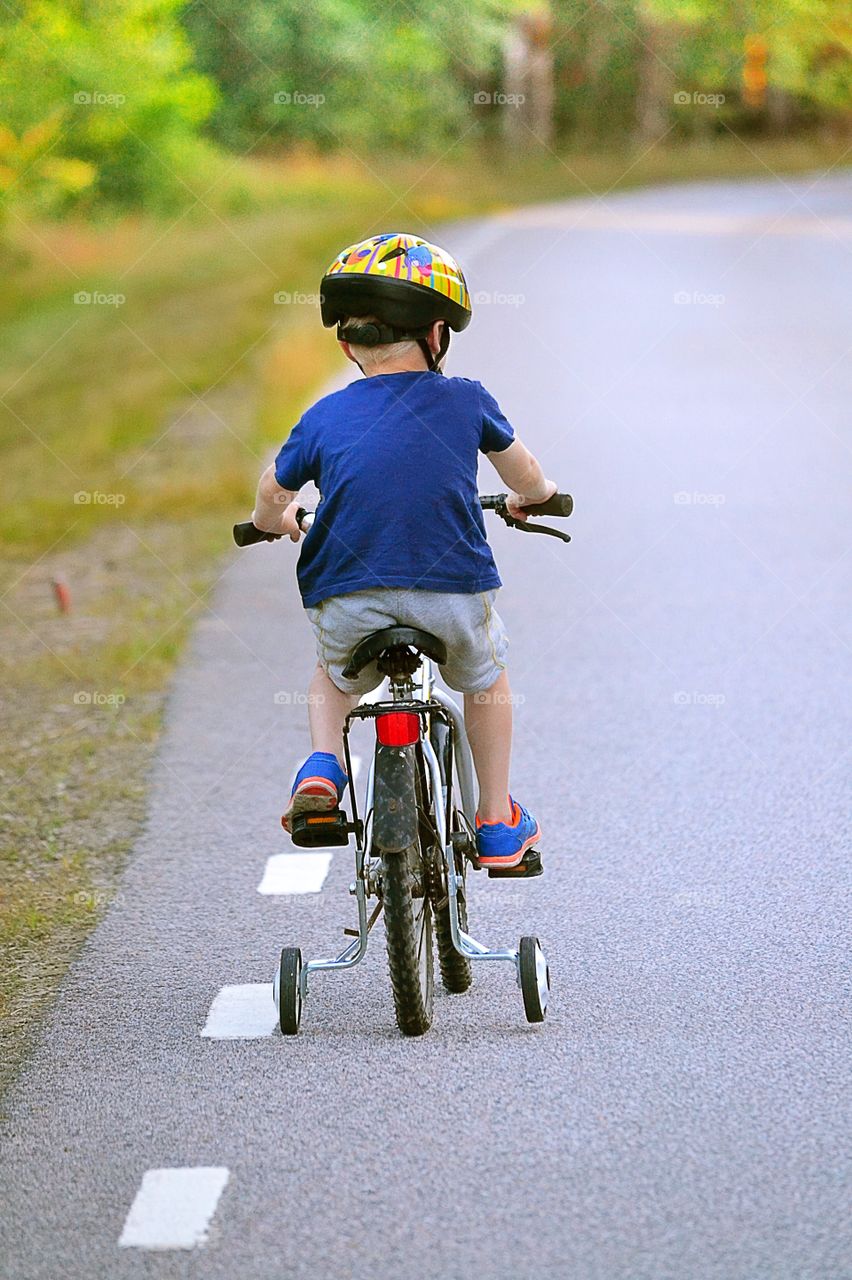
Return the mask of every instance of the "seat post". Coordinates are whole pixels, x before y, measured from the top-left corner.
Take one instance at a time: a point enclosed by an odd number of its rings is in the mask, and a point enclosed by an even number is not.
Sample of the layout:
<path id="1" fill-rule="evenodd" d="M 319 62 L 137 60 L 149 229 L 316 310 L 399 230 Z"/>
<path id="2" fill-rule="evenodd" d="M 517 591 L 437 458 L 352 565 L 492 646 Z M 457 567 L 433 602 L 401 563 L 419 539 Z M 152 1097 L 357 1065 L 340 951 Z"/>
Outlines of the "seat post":
<path id="1" fill-rule="evenodd" d="M 407 700 L 414 696 L 414 675 L 420 665 L 420 655 L 406 644 L 397 644 L 384 650 L 377 661 L 377 667 L 380 672 L 388 677 L 394 701 Z"/>

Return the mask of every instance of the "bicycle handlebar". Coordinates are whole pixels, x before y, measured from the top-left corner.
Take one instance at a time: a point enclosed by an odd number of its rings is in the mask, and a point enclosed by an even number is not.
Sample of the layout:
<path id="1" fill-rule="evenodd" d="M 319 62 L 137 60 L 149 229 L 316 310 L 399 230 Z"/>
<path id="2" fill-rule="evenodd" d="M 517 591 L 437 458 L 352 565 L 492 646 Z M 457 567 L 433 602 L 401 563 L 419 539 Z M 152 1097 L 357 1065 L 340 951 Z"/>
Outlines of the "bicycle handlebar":
<path id="1" fill-rule="evenodd" d="M 533 516 L 550 516 L 569 517 L 573 510 L 573 497 L 569 494 L 556 493 L 542 503 L 528 505 L 522 508 L 525 514 Z M 495 510 L 499 512 L 506 502 L 507 494 L 503 493 L 496 495 L 480 495 L 480 502 L 483 510 Z"/>
<path id="2" fill-rule="evenodd" d="M 265 541 L 271 542 L 278 540 L 283 536 L 259 530 L 251 521 L 238 523 L 233 526 L 233 535 L 234 541 L 238 547 L 245 547 Z M 298 507 L 296 514 L 296 519 L 299 526 L 305 533 L 313 522 L 314 512 L 308 512 L 304 507 Z"/>
<path id="3" fill-rule="evenodd" d="M 570 536 L 558 530 L 543 526 L 536 526 L 512 517 L 508 510 L 506 492 L 495 495 L 480 495 L 480 502 L 483 510 L 494 510 L 508 526 L 531 532 L 549 534 L 567 542 Z M 567 517 L 573 512 L 573 499 L 571 495 L 557 493 L 543 503 L 525 506 L 522 510 L 529 516 L 536 517 L 545 515 Z M 245 547 L 266 541 L 270 542 L 278 540 L 284 536 L 259 530 L 250 520 L 233 525 L 233 538 L 238 547 Z M 303 532 L 307 532 L 314 520 L 314 514 L 299 506 L 296 513 L 296 521 Z"/>

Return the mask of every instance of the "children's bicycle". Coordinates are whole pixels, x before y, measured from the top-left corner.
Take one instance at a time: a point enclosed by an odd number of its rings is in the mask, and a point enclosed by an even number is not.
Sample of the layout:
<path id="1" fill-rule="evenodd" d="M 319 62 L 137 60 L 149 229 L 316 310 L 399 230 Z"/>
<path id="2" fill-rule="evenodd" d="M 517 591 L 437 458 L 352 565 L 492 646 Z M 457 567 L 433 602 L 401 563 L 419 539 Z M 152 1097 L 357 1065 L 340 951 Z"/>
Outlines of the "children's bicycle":
<path id="1" fill-rule="evenodd" d="M 353 939 L 337 957 L 305 960 L 299 947 L 284 946 L 272 986 L 283 1035 L 297 1034 L 312 973 L 352 968 L 364 958 L 373 926 L 383 912 L 389 970 L 398 1026 L 405 1035 L 417 1036 L 430 1029 L 433 1013 L 435 947 L 443 986 L 450 992 L 463 992 L 471 986 L 474 961 L 506 961 L 514 966 L 527 1020 L 539 1024 L 545 1019 L 550 989 L 550 969 L 537 936 L 522 936 L 517 947 L 488 948 L 469 932 L 467 875 L 481 869 L 476 850 L 474 771 L 461 708 L 434 680 L 433 667 L 447 661 L 446 647 L 438 637 L 417 628 L 393 625 L 366 636 L 352 652 L 342 675 L 352 679 L 374 660 L 384 680 L 379 700 L 358 705 L 348 714 L 343 731 L 351 820 L 343 810 L 295 815 L 290 826 L 293 843 L 306 849 L 345 846 L 355 837 L 355 878 L 349 889 L 357 903 L 358 927 L 343 931 Z M 350 729 L 359 719 L 375 721 L 376 744 L 367 779 L 363 808 L 359 810 L 349 746 Z M 493 510 L 511 527 L 570 540 L 562 531 L 512 518 L 504 494 L 480 498 L 483 509 Z M 490 879 L 533 878 L 543 873 L 540 852 L 529 849 L 516 867 L 486 869 Z M 557 494 L 542 504 L 524 509 L 532 516 L 570 516 L 574 504 L 569 494 Z M 233 527 L 238 546 L 278 539 L 247 522 Z M 300 508 L 296 521 L 307 532 L 313 515 Z"/>

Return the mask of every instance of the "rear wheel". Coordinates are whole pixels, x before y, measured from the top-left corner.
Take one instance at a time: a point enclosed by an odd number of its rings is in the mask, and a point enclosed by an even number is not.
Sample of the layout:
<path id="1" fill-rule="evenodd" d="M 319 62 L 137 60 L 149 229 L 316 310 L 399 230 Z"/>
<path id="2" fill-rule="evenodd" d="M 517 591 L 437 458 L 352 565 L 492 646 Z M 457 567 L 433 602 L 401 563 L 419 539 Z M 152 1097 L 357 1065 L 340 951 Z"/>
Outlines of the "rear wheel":
<path id="1" fill-rule="evenodd" d="M 425 1033 L 432 1024 L 434 978 L 431 907 L 425 884 L 417 885 L 410 860 L 419 858 L 419 849 L 413 848 L 406 853 L 384 854 L 382 864 L 382 896 L 389 969 L 398 1026 L 404 1035 L 415 1036 Z M 413 896 L 416 888 L 421 896 Z"/>
<path id="2" fill-rule="evenodd" d="M 469 989 L 472 983 L 472 968 L 470 960 L 456 950 L 452 938 L 445 871 L 441 852 L 436 846 L 430 864 L 430 892 L 432 897 L 439 964 L 442 982 L 446 990 L 452 993 L 461 993 Z M 445 778 L 445 763 L 449 730 L 443 722 L 433 718 L 430 733 L 430 739 L 440 766 L 442 778 Z M 459 928 L 467 933 L 468 924 L 464 880 L 464 859 L 456 859 L 457 874 L 461 880 L 461 890 L 458 896 Z M 442 801 L 445 805 L 447 796 L 443 794 Z"/>
<path id="3" fill-rule="evenodd" d="M 458 952 L 453 944 L 450 919 L 450 908 L 443 862 L 439 849 L 433 850 L 432 885 L 431 889 L 439 964 L 442 982 L 446 990 L 452 993 L 463 993 L 472 985 L 472 968 L 470 960 Z M 460 931 L 467 932 L 468 924 L 463 877 L 457 898 L 459 925 Z"/>

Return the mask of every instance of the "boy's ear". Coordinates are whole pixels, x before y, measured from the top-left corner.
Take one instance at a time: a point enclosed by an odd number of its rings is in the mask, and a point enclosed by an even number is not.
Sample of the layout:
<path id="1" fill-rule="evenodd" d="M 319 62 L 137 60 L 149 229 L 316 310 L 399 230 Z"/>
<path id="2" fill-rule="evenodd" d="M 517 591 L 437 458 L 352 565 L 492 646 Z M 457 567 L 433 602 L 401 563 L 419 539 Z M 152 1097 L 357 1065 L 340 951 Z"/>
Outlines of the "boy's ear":
<path id="1" fill-rule="evenodd" d="M 433 355 L 439 354 L 442 333 L 447 323 L 443 320 L 438 320 L 433 322 L 427 339 L 429 347 Z"/>
<path id="2" fill-rule="evenodd" d="M 349 361 L 358 364 L 351 350 L 350 344 L 345 341 L 339 341 L 339 345 Z"/>

